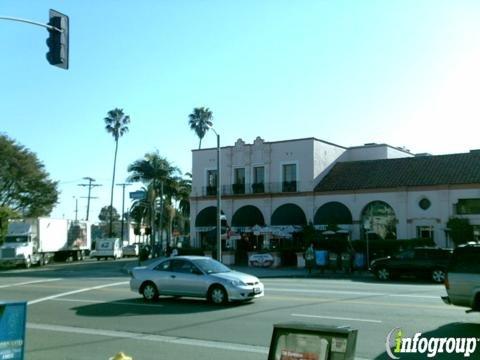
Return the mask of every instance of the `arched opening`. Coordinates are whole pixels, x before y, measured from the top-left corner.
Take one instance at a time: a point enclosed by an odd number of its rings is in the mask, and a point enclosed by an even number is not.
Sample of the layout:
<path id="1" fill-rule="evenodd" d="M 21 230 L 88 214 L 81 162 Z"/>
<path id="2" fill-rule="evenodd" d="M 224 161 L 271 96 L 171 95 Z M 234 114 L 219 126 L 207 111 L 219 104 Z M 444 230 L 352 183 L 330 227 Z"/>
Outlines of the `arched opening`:
<path id="1" fill-rule="evenodd" d="M 396 222 L 397 222 L 394 210 L 390 205 L 382 201 L 373 201 L 366 205 L 361 214 L 361 224 L 362 234 L 365 239 L 367 235 L 370 240 L 381 239 L 396 239 Z"/>
<path id="2" fill-rule="evenodd" d="M 271 219 L 271 226 L 303 226 L 307 224 L 306 216 L 302 209 L 298 205 L 292 204 L 284 204 L 277 208 L 273 213 Z"/>
<path id="3" fill-rule="evenodd" d="M 349 209 L 343 204 L 339 202 L 328 202 L 320 207 L 316 212 L 314 218 L 314 225 L 348 225 L 352 224 L 352 215 Z"/>
<path id="4" fill-rule="evenodd" d="M 206 250 L 214 251 L 216 249 L 216 245 L 217 213 L 217 207 L 213 206 L 209 206 L 201 210 L 197 215 L 195 221 L 195 226 L 196 230 L 199 234 L 200 242 L 201 247 Z M 222 248 L 226 247 L 225 246 L 225 235 L 228 229 L 228 224 L 225 216 L 223 211 L 221 211 L 221 221 L 222 243 Z"/>
<path id="5" fill-rule="evenodd" d="M 230 245 L 236 249 L 236 262 L 240 264 L 246 264 L 248 260 L 248 252 L 258 250 L 264 248 L 265 235 L 260 232 L 260 228 L 265 226 L 265 222 L 262 212 L 255 206 L 249 204 L 238 209 L 234 214 L 232 218 L 232 228 L 236 234 L 230 239 Z"/>

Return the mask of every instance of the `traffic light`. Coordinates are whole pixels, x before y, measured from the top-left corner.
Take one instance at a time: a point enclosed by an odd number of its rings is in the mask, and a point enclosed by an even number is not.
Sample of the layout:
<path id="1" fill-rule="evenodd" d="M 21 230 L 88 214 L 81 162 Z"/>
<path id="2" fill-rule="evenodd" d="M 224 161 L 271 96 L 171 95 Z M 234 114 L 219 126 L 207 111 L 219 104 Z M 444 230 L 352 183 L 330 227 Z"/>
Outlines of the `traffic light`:
<path id="1" fill-rule="evenodd" d="M 47 24 L 57 29 L 48 29 L 49 33 L 47 41 L 46 40 L 49 50 L 46 55 L 48 62 L 52 65 L 54 65 L 64 69 L 68 69 L 69 59 L 69 17 L 57 11 L 50 9 L 49 14 L 49 23 Z"/>

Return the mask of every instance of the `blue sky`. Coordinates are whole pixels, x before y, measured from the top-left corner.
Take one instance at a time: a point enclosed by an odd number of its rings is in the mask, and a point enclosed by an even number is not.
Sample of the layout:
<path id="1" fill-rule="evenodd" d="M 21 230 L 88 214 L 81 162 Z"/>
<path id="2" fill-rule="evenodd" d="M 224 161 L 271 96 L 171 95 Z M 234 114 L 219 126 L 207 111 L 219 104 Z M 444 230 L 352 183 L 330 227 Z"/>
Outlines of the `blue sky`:
<path id="1" fill-rule="evenodd" d="M 66 71 L 49 65 L 45 59 L 47 31 L 39 27 L 0 20 L 0 80 L 1 110 L 0 131 L 36 153 L 53 179 L 60 182 L 61 198 L 52 216 L 74 218 L 75 196 L 79 197 L 79 218 L 86 217 L 86 189 L 78 186 L 87 175 L 104 186 L 94 189 L 90 218 L 96 219 L 101 207 L 109 204 L 114 142 L 112 137 L 104 131 L 103 119 L 109 110 L 118 107 L 131 117 L 130 132 L 120 139 L 116 182 L 126 181 L 128 165 L 148 152 L 157 150 L 185 173 L 191 170 L 191 149 L 198 147 L 198 139 L 188 127 L 188 115 L 194 107 L 207 106 L 213 111 L 215 128 L 221 135 L 223 145 L 232 145 L 239 137 L 250 144 L 259 135 L 267 141 L 308 137 L 315 137 L 346 146 L 375 142 L 406 147 L 415 153 L 428 152 L 434 154 L 466 152 L 480 147 L 478 135 L 480 80 L 480 1 L 416 1 L 412 0 L 372 1 L 272 0 L 218 1 L 210 0 L 146 1 L 106 0 L 98 1 L 1 0 L 0 16 L 13 16 L 47 23 L 50 7 L 70 16 L 70 69 Z M 215 135 L 208 133 L 202 147 L 215 147 Z M 114 206 L 121 210 L 121 190 L 116 187 Z"/>

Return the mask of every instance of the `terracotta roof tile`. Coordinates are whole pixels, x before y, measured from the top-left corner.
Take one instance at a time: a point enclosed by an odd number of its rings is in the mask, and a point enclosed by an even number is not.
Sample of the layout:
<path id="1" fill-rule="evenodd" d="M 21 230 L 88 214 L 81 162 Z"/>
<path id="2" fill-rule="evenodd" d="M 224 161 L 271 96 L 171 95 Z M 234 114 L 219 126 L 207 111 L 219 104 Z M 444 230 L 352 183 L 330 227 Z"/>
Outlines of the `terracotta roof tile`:
<path id="1" fill-rule="evenodd" d="M 315 188 L 317 192 L 382 188 L 389 188 L 442 185 L 465 184 L 480 184 L 480 153 L 466 153 L 464 154 L 456 154 L 407 158 L 364 161 L 342 162 L 337 163 Z"/>

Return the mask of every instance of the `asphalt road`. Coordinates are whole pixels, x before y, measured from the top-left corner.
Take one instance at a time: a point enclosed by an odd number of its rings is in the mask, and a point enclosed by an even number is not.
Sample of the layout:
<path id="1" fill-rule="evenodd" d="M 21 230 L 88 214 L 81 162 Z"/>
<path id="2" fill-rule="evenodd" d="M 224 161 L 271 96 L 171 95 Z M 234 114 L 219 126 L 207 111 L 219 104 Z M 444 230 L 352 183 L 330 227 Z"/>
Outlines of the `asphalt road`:
<path id="1" fill-rule="evenodd" d="M 275 278 L 263 279 L 266 289 L 266 296 L 251 303 L 218 307 L 207 304 L 204 300 L 163 298 L 157 303 L 144 303 L 140 296 L 129 290 L 129 276 L 121 269 L 135 262 L 122 260 L 66 264 L 52 264 L 44 268 L 0 271 L 0 301 L 28 300 L 26 350 L 26 359 L 107 359 L 120 350 L 136 359 L 205 359 L 254 360 L 267 359 L 273 324 L 290 321 L 351 327 L 358 330 L 356 353 L 357 359 L 388 359 L 385 343 L 387 334 L 394 328 L 400 328 L 409 336 L 419 331 L 425 336 L 480 337 L 480 314 L 468 314 L 462 309 L 443 304 L 440 297 L 445 294 L 444 286 L 412 281 L 381 283 L 367 279 Z M 427 359 L 426 355 L 401 354 L 402 359 Z M 480 360 L 480 348 L 468 358 Z M 444 359 L 456 358 L 449 353 Z"/>

